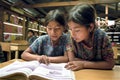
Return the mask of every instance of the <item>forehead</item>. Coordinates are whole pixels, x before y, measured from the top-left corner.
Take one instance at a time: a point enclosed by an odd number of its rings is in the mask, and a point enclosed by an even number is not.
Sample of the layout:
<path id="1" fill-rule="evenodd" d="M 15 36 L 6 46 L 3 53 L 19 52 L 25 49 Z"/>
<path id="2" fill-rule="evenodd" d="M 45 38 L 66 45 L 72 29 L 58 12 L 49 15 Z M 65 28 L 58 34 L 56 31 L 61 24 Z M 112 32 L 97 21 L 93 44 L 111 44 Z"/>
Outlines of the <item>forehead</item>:
<path id="1" fill-rule="evenodd" d="M 75 29 L 80 28 L 86 28 L 84 26 L 79 24 L 72 21 L 69 21 L 68 23 L 68 27 L 71 28 Z"/>
<path id="2" fill-rule="evenodd" d="M 60 27 L 61 25 L 56 21 L 50 21 L 47 26 L 48 27 Z"/>

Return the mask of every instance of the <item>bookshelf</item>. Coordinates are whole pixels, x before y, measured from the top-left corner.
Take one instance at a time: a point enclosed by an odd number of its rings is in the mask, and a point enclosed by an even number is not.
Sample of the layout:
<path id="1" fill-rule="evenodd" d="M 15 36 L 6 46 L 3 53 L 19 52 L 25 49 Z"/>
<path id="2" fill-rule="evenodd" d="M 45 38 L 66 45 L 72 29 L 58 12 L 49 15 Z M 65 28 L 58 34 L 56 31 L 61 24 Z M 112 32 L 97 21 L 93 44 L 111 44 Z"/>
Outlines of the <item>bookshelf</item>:
<path id="1" fill-rule="evenodd" d="M 6 11 L 4 11 L 3 28 L 4 26 L 3 31 L 3 35 L 4 41 L 11 42 L 9 41 L 16 40 L 22 40 L 24 37 L 25 25 L 25 21 L 26 21 L 24 17 L 20 17 L 17 15 L 12 14 Z"/>
<path id="2" fill-rule="evenodd" d="M 0 12 L 0 36 L 1 34 L 0 39 L 0 41 L 10 42 L 16 40 L 25 40 L 27 35 L 27 31 L 29 30 L 33 30 L 35 32 L 39 34 L 37 35 L 41 35 L 41 33 L 46 33 L 46 28 L 40 24 L 39 23 L 39 22 L 34 20 L 30 20 L 30 18 L 28 17 L 26 17 L 22 15 L 15 13 L 12 12 L 8 10 L 4 9 L 2 9 L 0 7 L 0 10 L 2 10 L 2 12 Z"/>
<path id="3" fill-rule="evenodd" d="M 106 32 L 106 33 L 110 39 L 111 43 L 112 42 L 120 43 L 120 32 Z"/>
<path id="4" fill-rule="evenodd" d="M 39 22 L 33 21 L 35 22 L 29 21 L 28 26 L 28 30 L 32 30 L 40 35 L 42 34 L 40 33 L 46 33 L 46 27 L 45 27 L 41 25 L 37 23 Z"/>

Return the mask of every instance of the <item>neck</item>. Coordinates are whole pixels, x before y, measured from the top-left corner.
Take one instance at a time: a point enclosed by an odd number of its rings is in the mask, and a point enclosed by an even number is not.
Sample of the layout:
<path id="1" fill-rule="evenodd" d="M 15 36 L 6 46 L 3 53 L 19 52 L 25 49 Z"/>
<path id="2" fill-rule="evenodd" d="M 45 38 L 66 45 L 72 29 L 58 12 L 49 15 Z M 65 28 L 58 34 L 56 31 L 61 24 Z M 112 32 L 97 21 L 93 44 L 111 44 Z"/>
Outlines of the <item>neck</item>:
<path id="1" fill-rule="evenodd" d="M 56 41 L 52 40 L 51 41 L 52 45 L 54 46 L 58 44 L 59 40 L 54 40 Z"/>
<path id="2" fill-rule="evenodd" d="M 93 46 L 92 45 L 92 37 L 93 37 L 90 33 L 89 35 L 83 42 L 83 44 L 89 47 Z"/>

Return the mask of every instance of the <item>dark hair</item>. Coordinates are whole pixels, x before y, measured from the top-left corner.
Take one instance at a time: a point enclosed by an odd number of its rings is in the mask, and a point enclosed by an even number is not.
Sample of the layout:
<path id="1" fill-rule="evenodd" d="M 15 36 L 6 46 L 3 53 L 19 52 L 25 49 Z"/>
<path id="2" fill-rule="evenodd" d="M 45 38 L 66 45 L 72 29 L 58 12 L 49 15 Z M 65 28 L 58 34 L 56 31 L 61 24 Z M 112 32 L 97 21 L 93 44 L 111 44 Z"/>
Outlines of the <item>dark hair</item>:
<path id="1" fill-rule="evenodd" d="M 46 35 L 46 33 L 41 33 L 41 37 L 43 35 Z"/>
<path id="2" fill-rule="evenodd" d="M 35 34 L 33 30 L 28 30 L 28 34 L 30 32 L 34 35 Z"/>
<path id="3" fill-rule="evenodd" d="M 95 25 L 96 13 L 96 12 L 93 6 L 88 4 L 84 4 L 80 5 L 77 5 L 73 7 L 69 13 L 68 19 L 68 23 L 70 21 L 72 21 L 81 25 L 85 25 L 86 27 L 90 27 L 89 26 L 90 23 L 94 23 Z"/>
<path id="4" fill-rule="evenodd" d="M 51 10 L 47 15 L 45 19 L 45 26 L 47 26 L 50 21 L 56 21 L 57 22 L 64 27 L 65 27 L 65 23 L 66 25 L 65 20 L 64 14 L 60 11 L 56 9 L 57 10 Z"/>

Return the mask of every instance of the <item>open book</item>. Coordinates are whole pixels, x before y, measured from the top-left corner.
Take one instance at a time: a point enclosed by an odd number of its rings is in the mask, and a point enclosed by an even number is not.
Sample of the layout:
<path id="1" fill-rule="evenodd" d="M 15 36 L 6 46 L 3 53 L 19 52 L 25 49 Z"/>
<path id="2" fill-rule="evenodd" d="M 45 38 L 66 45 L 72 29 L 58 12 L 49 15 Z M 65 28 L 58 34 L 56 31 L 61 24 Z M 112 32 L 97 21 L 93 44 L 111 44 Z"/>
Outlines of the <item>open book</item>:
<path id="1" fill-rule="evenodd" d="M 71 71 L 64 68 L 64 67 L 66 63 L 58 63 L 60 64 L 51 63 L 48 65 L 47 65 L 40 63 L 37 61 L 21 62 L 17 61 L 5 67 L 0 69 L 0 80 L 75 80 L 74 75 L 75 74 Z"/>

